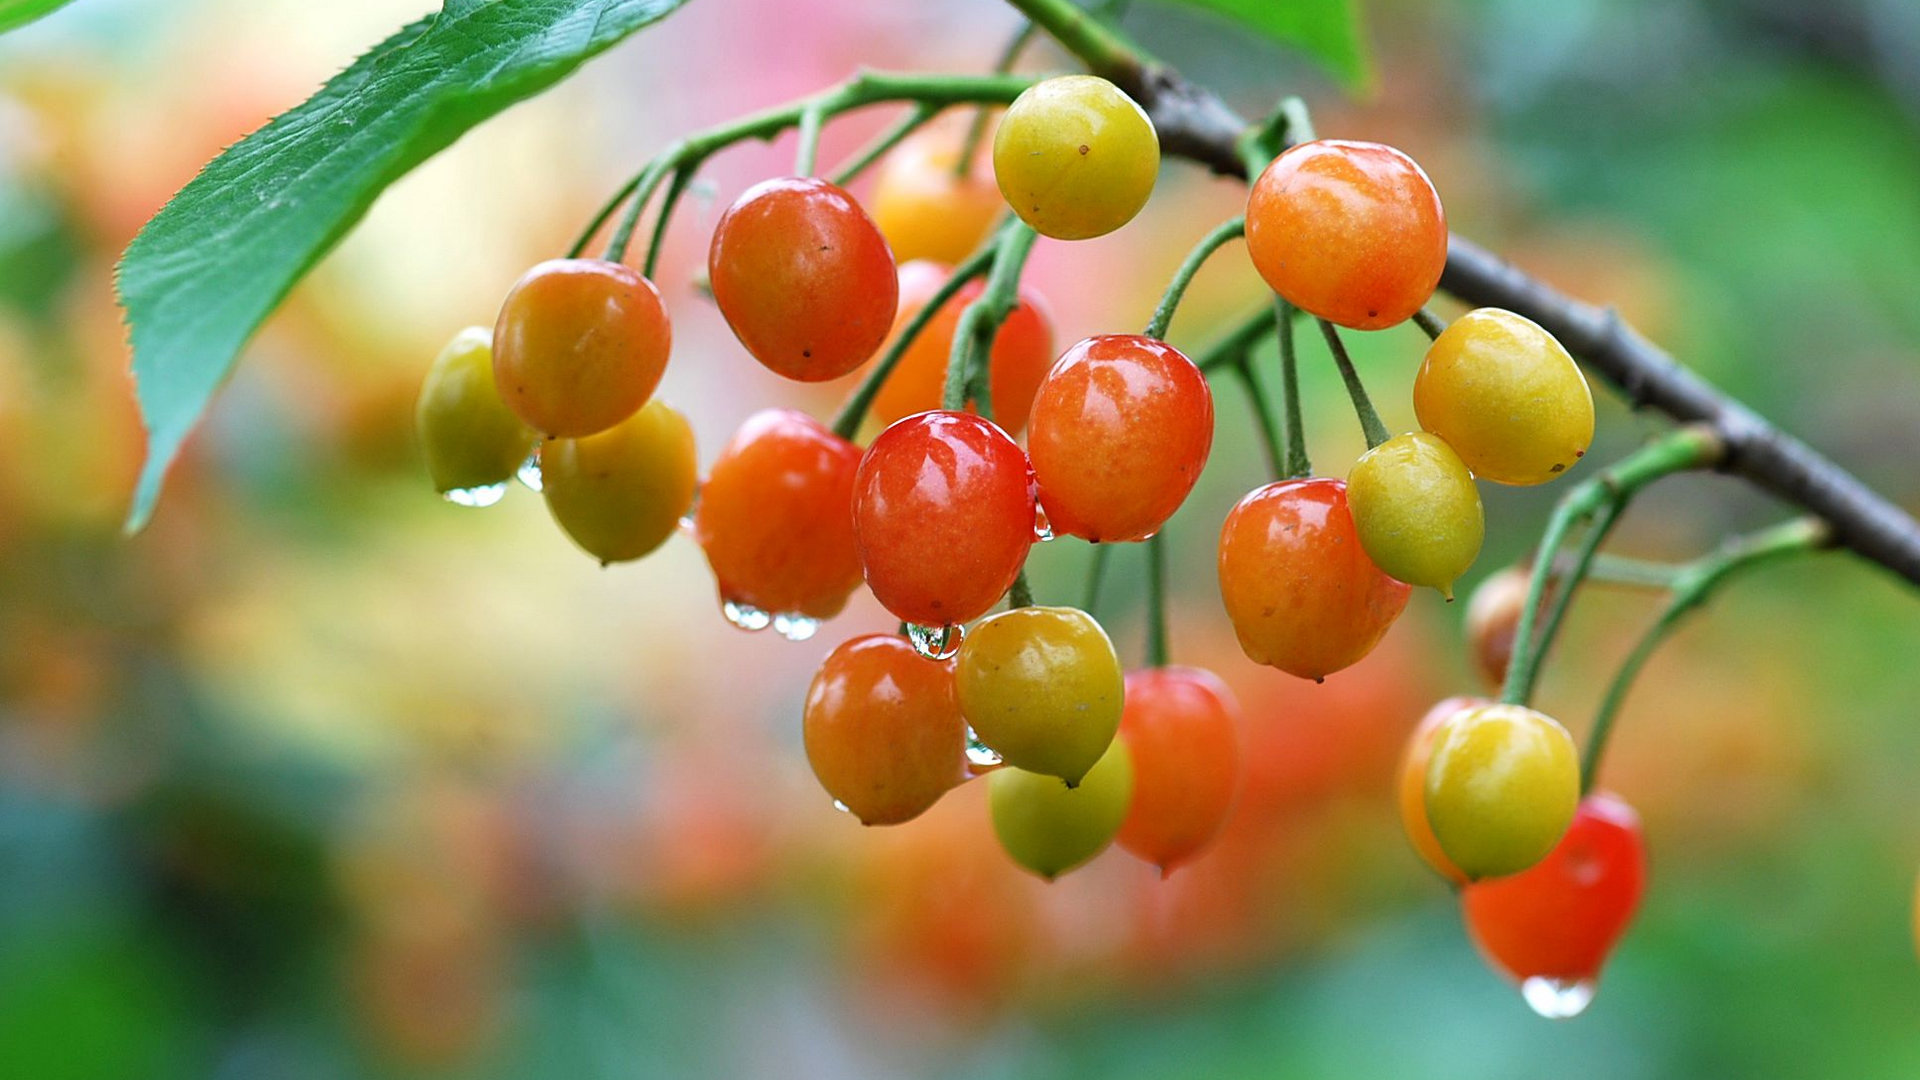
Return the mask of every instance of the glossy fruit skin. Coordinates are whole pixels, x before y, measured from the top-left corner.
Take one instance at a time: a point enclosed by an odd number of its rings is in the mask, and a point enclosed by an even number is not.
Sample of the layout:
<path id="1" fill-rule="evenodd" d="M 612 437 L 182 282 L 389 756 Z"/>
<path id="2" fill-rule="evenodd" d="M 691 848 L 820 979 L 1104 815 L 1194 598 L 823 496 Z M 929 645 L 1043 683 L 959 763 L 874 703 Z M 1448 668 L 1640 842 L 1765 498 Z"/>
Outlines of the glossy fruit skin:
<path id="1" fill-rule="evenodd" d="M 1530 570 L 1523 566 L 1509 566 L 1489 575 L 1475 588 L 1468 601 L 1465 629 L 1469 653 L 1477 672 L 1489 688 L 1499 688 L 1505 679 L 1530 585 Z"/>
<path id="2" fill-rule="evenodd" d="M 1097 542 L 1137 541 L 1151 537 L 1180 506 L 1199 477 L 1209 455 L 1213 432 L 1213 402 L 1206 378 L 1188 358 L 1165 342 L 1138 335 L 1101 335 L 1082 340 L 1067 350 L 1045 377 L 1034 399 L 1028 443 L 1042 504 L 1054 531 Z"/>
<path id="3" fill-rule="evenodd" d="M 1472 881 L 1520 872 L 1542 860 L 1559 841 L 1579 804 L 1579 771 L 1573 741 L 1564 728 L 1548 716 L 1520 705 L 1491 704 L 1455 711 L 1435 732 L 1426 776 L 1425 798 L 1428 821 L 1443 852 Z"/>
<path id="4" fill-rule="evenodd" d="M 436 357 L 423 383 L 416 407 L 416 426 L 429 474 L 438 493 L 487 486 L 509 480 L 532 450 L 536 436 L 502 400 L 494 382 L 491 347 L 492 333 L 484 327 L 467 327 L 454 336 Z"/>
<path id="5" fill-rule="evenodd" d="M 694 518 L 694 534 L 713 570 L 722 600 L 773 614 L 793 614 L 821 620 L 837 614 L 863 579 L 853 532 L 853 488 L 862 450 L 802 412 L 771 408 L 753 415 L 741 426 L 709 470 Z"/>
<path id="6" fill-rule="evenodd" d="M 931 627 L 963 623 L 985 614 L 1012 585 L 1035 538 L 1036 493 L 1026 455 L 997 425 L 972 414 L 935 410 L 903 419 L 884 430 L 867 450 L 856 475 L 854 503 L 855 536 L 866 581 L 883 606 L 900 620 Z"/>
<path id="7" fill-rule="evenodd" d="M 1499 309 L 1481 308 L 1458 318 L 1431 345 L 1414 381 L 1414 406 L 1421 426 L 1447 441 L 1476 476 L 1507 485 L 1535 485 L 1551 480 L 1571 468 L 1585 454 L 1595 431 L 1591 391 L 1579 367 L 1553 336 L 1523 316 Z"/>
<path id="8" fill-rule="evenodd" d="M 1026 425 L 1040 381 L 1055 362 L 1052 322 L 1043 301 L 1033 289 L 1021 286 L 1017 304 L 999 330 L 990 353 L 990 404 L 993 421 L 1016 437 Z M 954 335 L 964 308 L 984 292 L 984 282 L 977 280 L 966 285 L 940 309 L 904 353 L 872 402 L 871 415 L 883 424 L 940 407 Z M 895 326 L 896 332 L 919 311 L 950 275 L 948 268 L 928 261 L 903 264 L 900 273 L 900 310 Z M 969 397 L 967 411 L 978 411 L 975 402 Z"/>
<path id="9" fill-rule="evenodd" d="M 1016 863 L 1050 881 L 1095 857 L 1111 843 L 1127 815 L 1134 786 L 1133 763 L 1125 742 L 1115 739 L 1077 787 L 1069 788 L 1057 777 L 1007 766 L 996 770 L 987 777 L 990 813 L 997 838 Z"/>
<path id="10" fill-rule="evenodd" d="M 1190 667 L 1171 666 L 1134 671 L 1125 678 L 1125 703 L 1118 735 L 1130 751 L 1134 769 L 1134 790 L 1128 813 L 1116 839 L 1129 852 L 1161 868 L 1163 876 L 1201 853 L 1215 838 L 1231 813 L 1241 780 L 1240 709 L 1230 690 L 1212 672 Z"/>
<path id="11" fill-rule="evenodd" d="M 1346 327 L 1363 330 L 1381 329 L 1407 320 L 1431 298 L 1446 262 L 1448 236 L 1444 210 L 1430 179 L 1412 159 L 1396 149 L 1376 143 L 1320 140 L 1293 146 L 1270 163 L 1252 187 L 1247 210 L 1247 245 L 1257 270 L 1275 292 L 1303 311 Z"/>
<path id="12" fill-rule="evenodd" d="M 715 302 L 744 347 L 767 368 L 787 378 L 805 382 L 825 381 L 847 374 L 869 359 L 885 340 L 894 319 L 897 297 L 897 268 L 883 235 L 852 196 L 837 186 L 818 178 L 791 177 L 766 180 L 747 190 L 718 220 L 709 252 L 709 275 Z"/>
<path id="13" fill-rule="evenodd" d="M 656 287 L 640 273 L 621 264 L 592 259 L 556 259 L 537 264 L 518 281 L 504 301 L 493 334 L 494 377 L 502 398 L 530 427 L 550 437 L 577 438 L 602 432 L 631 416 L 651 398 L 663 374 L 671 349 L 671 325 Z"/>
<path id="14" fill-rule="evenodd" d="M 1312 478 L 1271 483 L 1251 492 L 1230 511 L 1222 529 L 1218 561 L 1222 598 L 1243 650 L 1250 659 L 1304 678 L 1321 679 L 1362 659 L 1378 643 L 1407 604 L 1411 588 L 1380 570 L 1362 548 L 1348 508 L 1345 482 L 1334 478 Z"/>
<path id="15" fill-rule="evenodd" d="M 872 216 L 899 263 L 925 259 L 951 265 L 961 262 L 983 244 L 1006 206 L 984 160 L 976 162 L 964 178 L 955 171 L 966 130 L 926 127 L 895 146 L 879 164 L 871 199 Z"/>
<path id="16" fill-rule="evenodd" d="M 1573 981 L 1594 979 L 1635 914 L 1646 886 L 1647 861 L 1639 817 L 1629 805 L 1609 793 L 1597 792 L 1583 799 L 1566 833 L 1550 854 L 1532 867 L 1512 876 L 1470 885 L 1461 893 L 1463 912 L 1470 933 L 1488 959 L 1517 982 L 1536 977 Z"/>
<path id="17" fill-rule="evenodd" d="M 1076 608 L 1030 606 L 1011 609 L 988 618 L 969 631 L 957 654 L 955 675 L 962 712 L 978 738 L 1012 766 L 1077 783 L 1109 747 L 1120 724 L 1124 695 L 1124 675 L 1114 646 L 1099 622 Z"/>
<path id="18" fill-rule="evenodd" d="M 692 504 L 697 480 L 697 465 L 693 433 L 683 414 L 658 398 L 612 429 L 586 438 L 549 441 L 541 447 L 542 493 L 551 515 L 579 546 L 604 564 L 635 559 L 650 553 L 671 536 Z"/>
<path id="19" fill-rule="evenodd" d="M 1473 477 L 1445 441 L 1425 431 L 1401 434 L 1371 449 L 1357 461 L 1348 476 L 1348 500 L 1358 536 L 1369 557 L 1387 574 L 1410 585 L 1435 587 L 1450 601 L 1453 597 L 1453 584 L 1477 559 L 1484 537 L 1484 511 Z"/>
<path id="20" fill-rule="evenodd" d="M 803 738 L 809 763 L 824 789 L 866 825 L 896 824 L 916 818 L 965 777 L 965 733 L 954 688 L 952 661 L 935 661 L 920 657 L 903 637 L 873 633 L 851 639 L 832 650 L 813 680 L 804 703 Z"/>
<path id="21" fill-rule="evenodd" d="M 1430 708 L 1410 734 L 1398 767 L 1396 795 L 1403 830 L 1415 851 L 1428 866 L 1441 876 L 1456 884 L 1463 884 L 1468 880 L 1466 875 L 1446 854 L 1435 837 L 1427 816 L 1425 796 L 1426 777 L 1434 739 L 1441 725 L 1454 714 L 1464 709 L 1492 703 L 1488 699 L 1464 696 L 1445 698 Z"/>
<path id="22" fill-rule="evenodd" d="M 994 141 L 993 158 L 997 183 L 1008 205 L 1037 233 L 1062 240 L 1090 239 L 1114 231 L 1129 222 L 1148 201 L 1158 176 L 1159 142 L 1151 121 L 1137 103 L 1109 81 L 1092 75 L 1067 75 L 1043 80 L 1021 93 L 1002 118 Z"/>

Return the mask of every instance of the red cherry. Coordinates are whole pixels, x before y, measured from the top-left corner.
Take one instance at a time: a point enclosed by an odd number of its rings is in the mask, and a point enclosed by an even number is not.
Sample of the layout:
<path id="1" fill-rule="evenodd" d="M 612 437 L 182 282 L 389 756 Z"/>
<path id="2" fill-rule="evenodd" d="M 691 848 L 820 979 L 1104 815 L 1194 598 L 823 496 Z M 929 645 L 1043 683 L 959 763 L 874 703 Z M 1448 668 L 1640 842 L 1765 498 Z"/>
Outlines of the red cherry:
<path id="1" fill-rule="evenodd" d="M 1207 461 L 1213 434 L 1213 402 L 1205 377 L 1188 358 L 1165 342 L 1138 335 L 1107 335 L 1088 338 L 1071 347 L 1049 371 L 1033 401 L 1029 446 L 1043 505 L 1053 530 L 1097 542 L 1143 540 L 1155 533 L 1183 502 Z"/>
<path id="2" fill-rule="evenodd" d="M 1595 981 L 1607 957 L 1635 914 L 1645 886 L 1646 858 L 1638 815 L 1624 802 L 1611 794 L 1595 793 L 1584 798 L 1560 843 L 1540 862 L 1520 873 L 1467 885 L 1461 896 L 1468 929 L 1489 961 L 1517 981 L 1550 980 L 1562 987 Z"/>
<path id="3" fill-rule="evenodd" d="M 823 787 L 866 825 L 897 824 L 919 816 L 965 776 L 965 728 L 955 688 L 952 661 L 925 660 L 900 636 L 873 634 L 850 639 L 830 653 L 812 682 L 805 703 L 803 734 L 807 757 Z"/>
<path id="4" fill-rule="evenodd" d="M 969 413 L 934 411 L 914 415 L 887 427 L 868 449 L 855 480 L 854 529 L 867 584 L 886 609 L 903 621 L 933 627 L 963 623 L 985 614 L 1012 585 L 1035 538 L 1036 503 L 1032 472 L 1025 453 L 995 424 Z"/>
<path id="5" fill-rule="evenodd" d="M 872 356 L 886 338 L 895 315 L 898 271 L 883 236 L 858 203 L 845 190 L 820 179 L 795 177 L 767 180 L 749 189 L 722 216 L 715 229 L 709 255 L 709 275 L 714 298 L 724 317 L 749 352 L 765 366 L 786 378 L 810 382 L 828 380 L 849 373 Z"/>
<path id="6" fill-rule="evenodd" d="M 714 573 L 723 602 L 771 614 L 823 619 L 837 614 L 862 578 L 853 532 L 852 493 L 862 451 L 809 416 L 793 410 L 769 409 L 750 416 L 722 451 L 702 489 L 694 521 L 694 533 Z"/>
<path id="7" fill-rule="evenodd" d="M 1411 588 L 1389 577 L 1369 559 L 1360 543 L 1348 508 L 1344 481 L 1328 477 L 1270 483 L 1248 494 L 1230 511 L 1222 530 L 1218 561 L 1222 597 L 1244 652 L 1251 659 L 1304 678 L 1320 678 L 1354 664 L 1373 649 L 1405 607 Z"/>
<path id="8" fill-rule="evenodd" d="M 1116 840 L 1123 848 L 1169 873 L 1205 849 L 1219 832 L 1233 806 L 1240 780 L 1240 709 L 1231 692 L 1211 671 L 1177 666 L 1136 671 L 1127 676 L 1119 735 L 1128 745 L 1134 765 L 1134 786 L 1129 811 Z"/>

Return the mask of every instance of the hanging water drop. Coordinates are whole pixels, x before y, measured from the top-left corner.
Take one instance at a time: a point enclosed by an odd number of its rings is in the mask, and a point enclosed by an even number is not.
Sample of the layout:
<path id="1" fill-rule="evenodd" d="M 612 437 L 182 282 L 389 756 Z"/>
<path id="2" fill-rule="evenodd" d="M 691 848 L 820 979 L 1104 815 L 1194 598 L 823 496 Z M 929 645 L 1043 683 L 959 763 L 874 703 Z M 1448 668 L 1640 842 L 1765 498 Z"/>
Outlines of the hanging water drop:
<path id="1" fill-rule="evenodd" d="M 843 813 L 851 814 L 853 810 L 845 803 L 838 799 L 834 799 L 832 804 L 835 809 Z"/>
<path id="2" fill-rule="evenodd" d="M 940 627 L 931 627 L 909 623 L 906 627 L 907 636 L 914 650 L 922 657 L 933 660 L 946 660 L 956 655 L 964 638 L 964 628 L 950 624 Z"/>
<path id="3" fill-rule="evenodd" d="M 807 616 L 791 613 L 783 613 L 772 616 L 772 628 L 782 637 L 790 641 L 798 642 L 805 641 L 814 636 L 819 627 L 819 620 Z"/>
<path id="4" fill-rule="evenodd" d="M 687 509 L 678 521 L 678 528 L 691 532 L 694 528 L 696 517 L 699 508 L 702 491 L 704 485 L 696 484 L 692 498 Z"/>
<path id="5" fill-rule="evenodd" d="M 1034 528 L 1035 537 L 1038 542 L 1047 542 L 1055 539 L 1055 534 L 1044 508 L 1036 507 L 1035 523 Z"/>
<path id="6" fill-rule="evenodd" d="M 965 754 L 970 765 L 977 769 L 993 768 L 1002 764 L 1003 760 L 1001 755 L 983 742 L 969 724 L 966 728 L 966 736 Z"/>
<path id="7" fill-rule="evenodd" d="M 535 492 L 540 492 L 543 488 L 543 479 L 538 447 L 536 447 L 516 470 L 515 477 L 522 485 Z"/>
<path id="8" fill-rule="evenodd" d="M 727 620 L 740 629 L 751 631 L 763 630 L 771 624 L 772 618 L 768 613 L 757 608 L 726 599 L 723 603 L 723 613 Z"/>
<path id="9" fill-rule="evenodd" d="M 494 484 L 448 490 L 441 496 L 448 502 L 462 507 L 479 508 L 489 507 L 499 502 L 504 496 L 507 490 L 507 483 L 501 482 Z"/>
<path id="10" fill-rule="evenodd" d="M 1592 979 L 1567 979 L 1536 976 L 1525 979 L 1521 986 L 1521 993 L 1528 1006 L 1539 1016 L 1550 1019 L 1567 1019 L 1579 1015 L 1590 1003 L 1597 987 Z"/>

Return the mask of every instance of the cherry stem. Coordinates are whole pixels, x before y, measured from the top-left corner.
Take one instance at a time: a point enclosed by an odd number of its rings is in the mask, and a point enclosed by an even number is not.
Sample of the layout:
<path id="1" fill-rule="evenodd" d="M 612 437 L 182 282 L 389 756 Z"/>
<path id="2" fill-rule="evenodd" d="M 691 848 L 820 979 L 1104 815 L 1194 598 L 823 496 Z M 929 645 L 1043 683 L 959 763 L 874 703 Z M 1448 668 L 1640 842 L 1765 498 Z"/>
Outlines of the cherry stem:
<path id="1" fill-rule="evenodd" d="M 1253 411 L 1272 474 L 1277 477 L 1285 476 L 1287 451 L 1283 448 L 1283 439 L 1275 416 L 1260 384 L 1254 366 L 1249 363 L 1241 363 L 1235 367 Z"/>
<path id="2" fill-rule="evenodd" d="M 659 213 L 650 239 L 642 273 L 651 280 L 655 275 L 667 231 L 666 227 L 675 206 L 689 186 L 694 174 L 693 167 L 684 167 L 675 170 L 662 199 Z"/>
<path id="3" fill-rule="evenodd" d="M 1165 558 L 1163 537 L 1164 526 L 1146 542 L 1148 559 L 1147 630 L 1146 652 L 1147 666 L 1154 668 L 1165 667 L 1168 662 L 1168 632 L 1166 607 Z"/>
<path id="4" fill-rule="evenodd" d="M 854 438 L 884 383 L 907 351 L 925 330 L 942 307 L 968 283 L 987 270 L 996 253 L 1000 234 L 996 234 L 958 266 L 951 275 L 903 325 L 836 415 L 831 426 L 835 434 L 847 440 Z"/>
<path id="5" fill-rule="evenodd" d="M 1435 340 L 1443 333 L 1447 326 L 1446 322 L 1423 307 L 1412 316 L 1412 320 L 1426 335 L 1431 340 Z"/>
<path id="6" fill-rule="evenodd" d="M 1035 602 L 1024 565 L 1017 575 L 1008 593 L 1009 609 L 1029 606 L 1033 606 Z"/>
<path id="7" fill-rule="evenodd" d="M 1163 340 L 1169 324 L 1194 276 L 1209 257 L 1226 244 L 1243 236 L 1245 232 L 1245 217 L 1238 217 L 1222 223 L 1200 240 L 1177 268 L 1166 289 L 1144 332 L 1144 336 Z"/>
<path id="8" fill-rule="evenodd" d="M 1205 374 L 1211 375 L 1219 370 L 1235 368 L 1247 363 L 1250 350 L 1275 329 L 1276 311 L 1270 306 L 1264 306 L 1245 317 L 1226 332 L 1197 351 L 1194 356 L 1195 365 Z"/>
<path id="9" fill-rule="evenodd" d="M 1671 590 L 1682 567 L 1670 563 L 1627 557 L 1601 552 L 1591 561 L 1586 576 L 1587 582 L 1632 588 L 1663 591 Z M 1567 560 L 1563 560 L 1562 572 L 1571 564 Z"/>
<path id="10" fill-rule="evenodd" d="M 991 115 L 991 106 L 983 105 L 975 110 L 959 149 L 953 170 L 955 176 L 963 180 L 970 175 L 974 158 L 985 135 Z M 1030 19 L 1009 39 L 991 70 L 997 73 L 1010 72 L 1021 54 L 1040 29 Z"/>
<path id="11" fill-rule="evenodd" d="M 1524 705 L 1530 701 L 1542 662 L 1601 541 L 1634 496 L 1646 486 L 1673 473 L 1712 466 L 1724 458 L 1725 444 L 1710 427 L 1686 426 L 1672 430 L 1567 493 L 1555 507 L 1536 554 L 1501 697 L 1504 703 Z M 1542 632 L 1535 638 L 1535 627 L 1560 550 L 1573 528 L 1588 521 L 1592 524 L 1570 570 L 1564 575 Z"/>
<path id="12" fill-rule="evenodd" d="M 1316 319 L 1326 341 L 1344 383 L 1368 445 L 1369 449 L 1379 446 L 1391 437 L 1374 407 L 1354 366 L 1350 356 L 1334 325 L 1326 319 Z"/>
<path id="13" fill-rule="evenodd" d="M 819 141 L 825 118 L 824 110 L 816 104 L 802 112 L 798 128 L 798 142 L 793 175 L 805 177 L 815 172 Z"/>
<path id="14" fill-rule="evenodd" d="M 1285 412 L 1288 440 L 1285 475 L 1289 480 L 1308 477 L 1313 472 L 1306 448 L 1293 321 L 1294 308 L 1286 300 L 1276 300 L 1280 365 L 1282 378 L 1281 385 L 1282 406 Z"/>
<path id="15" fill-rule="evenodd" d="M 1081 608 L 1091 615 L 1095 613 L 1102 583 L 1108 567 L 1113 546 L 1111 543 L 1094 543 L 1086 581 L 1083 591 Z"/>
<path id="16" fill-rule="evenodd" d="M 1785 556 L 1831 547 L 1833 540 L 1831 528 L 1816 518 L 1799 518 L 1757 532 L 1727 539 L 1713 552 L 1674 569 L 1670 598 L 1613 677 L 1598 708 L 1581 761 L 1581 793 L 1591 792 L 1621 705 L 1641 669 L 1659 646 L 1687 614 L 1701 607 L 1714 591 L 1736 572 Z"/>
<path id="17" fill-rule="evenodd" d="M 942 111 L 940 106 L 922 103 L 916 105 L 909 113 L 857 151 L 831 175 L 830 181 L 839 186 L 847 186 L 880 158 L 906 138 L 930 121 Z"/>
<path id="18" fill-rule="evenodd" d="M 976 370 L 985 371 L 990 359 L 992 345 L 1002 324 L 1018 303 L 1018 288 L 1021 275 L 1036 238 L 1035 231 L 1015 218 L 1002 228 L 995 240 L 993 260 L 982 294 L 966 307 L 959 318 L 949 359 L 942 401 L 943 409 L 965 410 L 971 373 Z"/>

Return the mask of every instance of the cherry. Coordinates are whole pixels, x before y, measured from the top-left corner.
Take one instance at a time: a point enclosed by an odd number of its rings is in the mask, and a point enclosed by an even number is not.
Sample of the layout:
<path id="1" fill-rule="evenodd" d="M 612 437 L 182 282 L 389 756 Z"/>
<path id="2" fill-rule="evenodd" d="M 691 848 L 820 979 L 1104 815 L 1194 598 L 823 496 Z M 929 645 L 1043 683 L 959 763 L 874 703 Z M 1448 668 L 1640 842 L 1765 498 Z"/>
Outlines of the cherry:
<path id="1" fill-rule="evenodd" d="M 1240 709 L 1230 690 L 1213 673 L 1197 668 L 1173 666 L 1136 671 L 1125 677 L 1125 704 L 1118 733 L 1129 749 L 1134 771 L 1134 790 L 1128 813 L 1117 837 L 1121 847 L 1168 872 L 1194 858 L 1216 838 L 1234 804 L 1241 773 Z"/>
<path id="2" fill-rule="evenodd" d="M 1231 510 L 1223 526 L 1218 561 L 1222 598 L 1244 652 L 1251 659 L 1304 678 L 1321 679 L 1356 662 L 1373 649 L 1405 607 L 1411 589 L 1379 570 L 1362 549 L 1348 508 L 1345 482 L 1333 478 L 1313 478 L 1270 483 L 1248 494 Z"/>
<path id="3" fill-rule="evenodd" d="M 855 534 L 866 582 L 884 607 L 905 622 L 934 627 L 964 623 L 985 614 L 1012 585 L 1035 538 L 1035 488 L 1025 453 L 998 426 L 973 414 L 932 410 L 889 425 L 868 448 L 856 475 L 854 503 Z"/>
<path id="4" fill-rule="evenodd" d="M 853 487 L 862 451 L 803 412 L 771 408 L 753 415 L 742 425 L 714 463 L 702 490 L 694 520 L 694 535 L 706 554 L 724 604 L 817 621 L 838 614 L 863 579 L 853 532 Z"/>
<path id="5" fill-rule="evenodd" d="M 996 134 L 993 158 L 997 183 L 1008 204 L 1036 232 L 1060 240 L 1082 240 L 1110 233 L 1129 222 L 1147 202 L 1157 179 L 1160 146 L 1153 125 L 1141 107 L 1111 82 L 1093 75 L 1066 75 L 1043 80 L 1026 89 L 1004 114 Z"/>
<path id="6" fill-rule="evenodd" d="M 965 137 L 965 128 L 928 127 L 903 140 L 880 163 L 871 198 L 872 216 L 900 263 L 924 259 L 956 265 L 982 245 L 1006 206 L 983 161 L 975 161 L 964 176 L 956 169 Z"/>
<path id="7" fill-rule="evenodd" d="M 1484 537 L 1484 515 L 1478 491 L 1467 468 L 1445 441 L 1425 431 L 1399 435 L 1366 452 L 1356 463 L 1348 476 L 1348 496 L 1356 531 L 1369 557 L 1387 574 L 1411 585 L 1435 587 L 1449 600 L 1453 598 L 1452 584 L 1476 559 Z"/>
<path id="8" fill-rule="evenodd" d="M 1321 140 L 1295 145 L 1271 162 L 1251 188 L 1246 218 L 1248 251 L 1258 271 L 1273 290 L 1301 310 L 1343 326 L 1366 331 L 1404 322 L 1427 303 L 1439 281 L 1447 256 L 1448 236 L 1444 212 L 1431 181 L 1412 159 L 1394 148 L 1374 143 Z"/>
<path id="9" fill-rule="evenodd" d="M 812 681 L 805 703 L 803 733 L 807 759 L 826 791 L 866 825 L 897 824 L 919 816 L 965 776 L 965 734 L 954 686 L 952 662 L 924 659 L 899 636 L 874 634 L 854 638 L 833 649 Z"/>
<path id="10" fill-rule="evenodd" d="M 1579 772 L 1572 738 L 1554 719 L 1522 705 L 1488 704 L 1456 710 L 1443 720 L 1433 737 L 1425 784 L 1426 816 L 1442 851 L 1471 881 L 1517 873 L 1539 862 L 1558 844 L 1579 802 Z"/>
<path id="11" fill-rule="evenodd" d="M 1607 958 L 1630 923 L 1641 901 L 1647 873 L 1644 842 L 1638 816 L 1629 805 L 1609 793 L 1596 792 L 1583 799 L 1564 835 L 1550 853 L 1534 866 L 1511 876 L 1469 885 L 1461 895 L 1468 931 L 1491 963 L 1517 982 L 1544 981 L 1546 990 L 1578 994 L 1570 1000 L 1583 1007 Z M 1585 993 L 1574 990 L 1585 983 Z"/>
<path id="12" fill-rule="evenodd" d="M 536 436 L 502 400 L 494 382 L 491 349 L 492 333 L 484 327 L 469 327 L 459 332 L 439 353 L 424 380 L 416 406 L 416 424 L 421 446 L 436 492 L 459 493 L 500 484 L 510 479 L 532 450 Z"/>
<path id="13" fill-rule="evenodd" d="M 1479 478 L 1510 485 L 1536 485 L 1551 480 L 1573 466 L 1589 447 L 1595 430 L 1591 390 L 1574 360 L 1551 334 L 1524 317 L 1501 309 L 1481 308 L 1454 320 L 1431 345 L 1414 381 L 1414 404 L 1421 426 L 1444 439 Z"/>
<path id="14" fill-rule="evenodd" d="M 1097 542 L 1131 541 L 1149 538 L 1176 511 L 1191 490 L 1207 460 L 1213 435 L 1213 404 L 1206 378 L 1186 356 L 1163 341 L 1136 335 L 1103 335 L 1085 339 L 1070 348 L 1044 377 L 1034 401 L 1029 446 L 1042 503 L 1054 531 Z"/>
<path id="15" fill-rule="evenodd" d="M 1434 739 L 1441 725 L 1455 713 L 1464 709 L 1492 703 L 1485 699 L 1463 696 L 1446 698 L 1432 706 L 1417 724 L 1407 741 L 1398 769 L 1397 786 L 1397 801 L 1404 832 L 1416 852 L 1436 873 L 1457 884 L 1464 884 L 1468 877 L 1445 853 L 1434 834 L 1427 815 L 1425 790 L 1428 767 Z"/>
<path id="16" fill-rule="evenodd" d="M 652 551 L 673 534 L 693 500 L 698 475 L 693 433 L 685 417 L 658 398 L 612 428 L 590 437 L 549 441 L 540 450 L 543 495 L 552 516 L 578 545 L 604 563 L 636 559 Z"/>
<path id="17" fill-rule="evenodd" d="M 574 438 L 600 433 L 632 415 L 650 399 L 663 374 L 671 347 L 671 326 L 655 286 L 641 274 L 621 264 L 593 259 L 556 259 L 535 265 L 512 287 L 503 304 L 492 336 L 494 379 L 504 400 L 530 427 L 551 437 Z"/>
<path id="18" fill-rule="evenodd" d="M 980 741 L 999 754 L 1004 762 L 1027 771 L 1048 774 L 1076 785 L 1112 743 L 1123 711 L 1124 681 L 1118 656 L 1103 627 L 1087 613 L 1070 607 L 1017 607 L 982 621 L 968 633 L 958 651 L 955 673 L 961 710 Z"/>
<path id="19" fill-rule="evenodd" d="M 1499 688 L 1504 682 L 1530 586 L 1530 570 L 1522 566 L 1509 566 L 1490 575 L 1477 586 L 1469 598 L 1465 630 L 1469 653 L 1479 674 L 1490 688 Z"/>
<path id="20" fill-rule="evenodd" d="M 825 381 L 849 373 L 870 358 L 884 341 L 895 315 L 898 273 L 884 237 L 857 202 L 840 187 L 817 178 L 791 177 L 767 180 L 747 190 L 718 220 L 709 253 L 709 273 L 714 299 L 743 346 L 767 368 L 787 378 L 805 382 Z"/>
<path id="21" fill-rule="evenodd" d="M 1019 291 L 1018 302 L 1000 328 L 990 352 L 990 400 L 993 420 L 1009 433 L 1016 435 L 1026 426 L 1036 390 L 1054 361 L 1052 325 L 1039 294 L 1024 286 Z M 882 424 L 940 407 L 955 332 L 964 309 L 984 292 L 984 282 L 976 280 L 965 286 L 938 311 L 904 353 L 872 402 L 872 413 Z M 905 263 L 900 270 L 900 309 L 895 331 L 913 317 L 949 276 L 949 269 L 929 261 Z"/>
<path id="22" fill-rule="evenodd" d="M 1133 788 L 1132 760 L 1124 741 L 1115 739 L 1077 786 L 1069 787 L 1056 776 L 1007 767 L 995 770 L 987 778 L 990 813 L 997 838 L 1016 863 L 1050 881 L 1093 858 L 1111 843 L 1127 815 Z"/>

